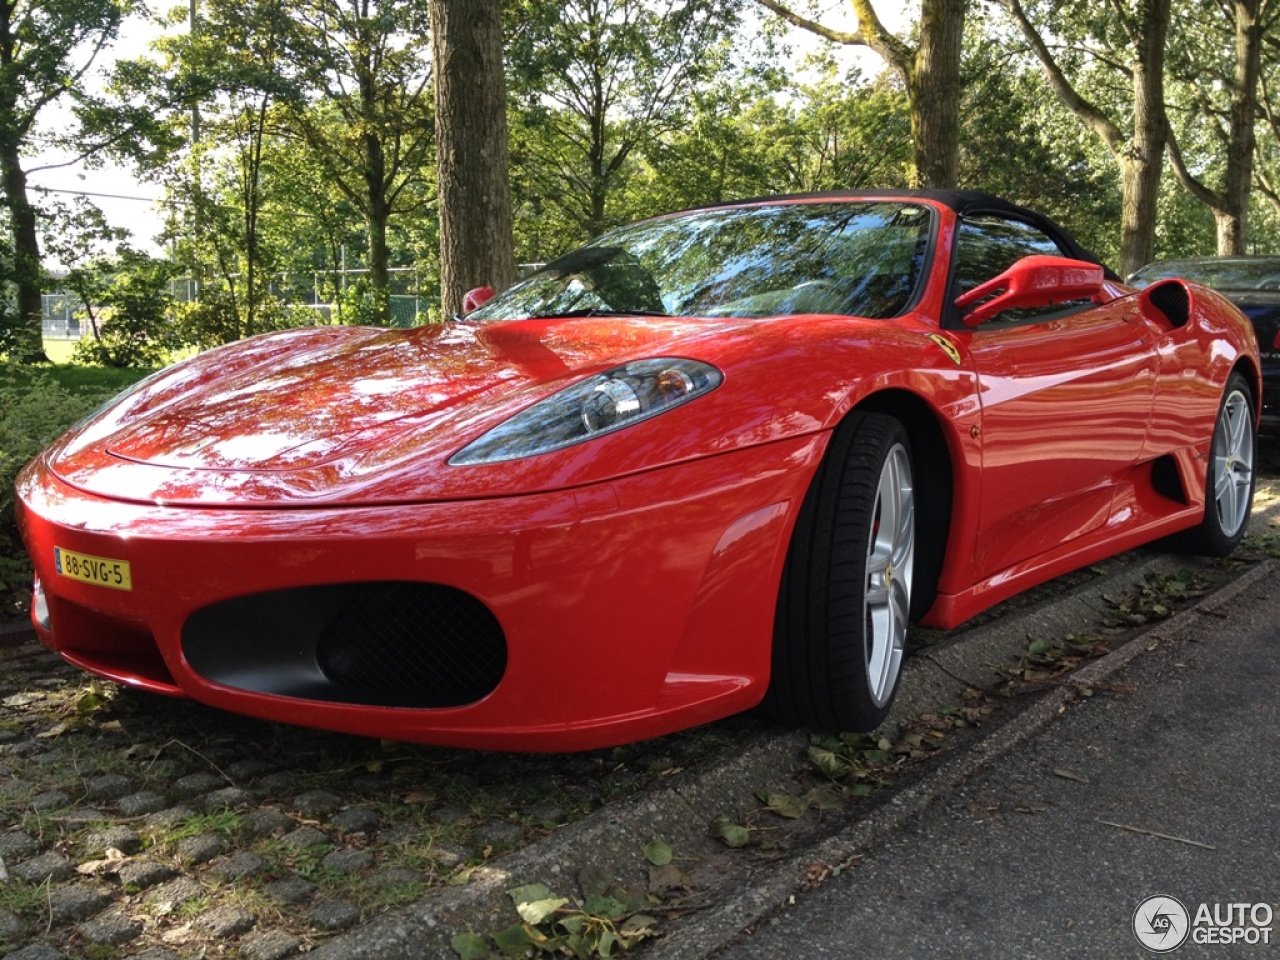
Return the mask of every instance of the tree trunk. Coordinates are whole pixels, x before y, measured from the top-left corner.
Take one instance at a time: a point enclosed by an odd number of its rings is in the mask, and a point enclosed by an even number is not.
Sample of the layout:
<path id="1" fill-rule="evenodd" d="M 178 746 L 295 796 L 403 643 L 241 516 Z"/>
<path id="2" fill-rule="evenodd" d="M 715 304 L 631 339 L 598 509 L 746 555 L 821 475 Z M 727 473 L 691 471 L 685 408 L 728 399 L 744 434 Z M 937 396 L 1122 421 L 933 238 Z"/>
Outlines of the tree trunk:
<path id="1" fill-rule="evenodd" d="M 389 265 L 390 255 L 387 238 L 387 227 L 390 214 L 384 197 L 370 195 L 369 215 L 366 224 L 369 271 L 368 275 L 377 325 L 389 325 L 391 321 L 389 294 Z"/>
<path id="2" fill-rule="evenodd" d="M 1217 251 L 1220 255 L 1245 254 L 1248 236 L 1247 223 L 1256 142 L 1255 121 L 1261 63 L 1262 30 L 1259 20 L 1260 0 L 1236 0 L 1234 6 L 1236 65 L 1230 112 L 1230 127 L 1226 174 L 1224 179 L 1222 212 L 1215 211 L 1218 226 Z"/>
<path id="3" fill-rule="evenodd" d="M 389 266 L 390 254 L 387 242 L 387 228 L 391 213 L 388 201 L 387 157 L 382 139 L 370 131 L 362 137 L 364 153 L 364 185 L 365 193 L 367 265 L 375 325 L 386 326 L 391 323 L 389 294 Z M 362 105 L 362 114 L 371 127 L 375 126 L 378 96 L 375 67 L 366 55 L 358 71 Z"/>
<path id="4" fill-rule="evenodd" d="M 18 321 L 13 330 L 10 346 L 10 355 L 24 363 L 49 362 L 43 348 L 43 302 L 40 278 L 42 270 L 35 212 L 28 199 L 26 175 L 22 167 L 16 144 L 5 143 L 0 150 L 0 177 L 3 181 L 5 200 L 10 212 Z"/>
<path id="5" fill-rule="evenodd" d="M 501 291 L 514 280 L 513 234 L 508 168 L 508 143 L 500 0 L 430 0 L 436 104 L 437 167 L 439 192 L 442 308 L 446 318 L 459 312 L 466 290 L 485 284 Z"/>
<path id="6" fill-rule="evenodd" d="M 835 30 L 798 14 L 780 0 L 756 0 L 788 22 L 837 43 L 866 46 L 875 51 L 904 81 L 908 94 L 914 152 L 913 184 L 925 188 L 953 188 L 957 185 L 959 164 L 959 107 L 962 88 L 961 60 L 963 35 L 968 0 L 923 0 L 919 25 L 920 42 L 915 49 L 888 31 L 877 15 L 871 0 L 849 0 L 859 25 L 853 34 Z"/>
<path id="7" fill-rule="evenodd" d="M 916 185 L 922 188 L 956 188 L 958 180 L 959 107 L 962 91 L 961 63 L 963 35 L 967 0 L 923 0 L 920 24 L 920 41 L 908 83 L 914 150 Z"/>
<path id="8" fill-rule="evenodd" d="M 1123 156 L 1119 157 L 1123 183 L 1120 273 L 1126 277 L 1153 259 L 1161 176 L 1168 137 L 1168 126 L 1164 97 L 1164 51 L 1170 16 L 1170 0 L 1148 0 L 1142 6 L 1133 66 L 1134 131 Z"/>
<path id="9" fill-rule="evenodd" d="M 1259 0 L 1234 0 L 1230 8 L 1234 34 L 1235 66 L 1228 116 L 1225 165 L 1220 189 L 1214 190 L 1198 179 L 1185 163 L 1176 139 L 1170 139 L 1170 152 L 1174 170 L 1180 183 L 1194 197 L 1214 211 L 1217 230 L 1217 252 L 1221 255 L 1245 254 L 1248 236 L 1247 224 L 1254 169 L 1256 138 L 1256 116 L 1261 108 L 1258 94 L 1261 77 L 1261 48 L 1264 29 L 1261 22 L 1262 4 Z"/>

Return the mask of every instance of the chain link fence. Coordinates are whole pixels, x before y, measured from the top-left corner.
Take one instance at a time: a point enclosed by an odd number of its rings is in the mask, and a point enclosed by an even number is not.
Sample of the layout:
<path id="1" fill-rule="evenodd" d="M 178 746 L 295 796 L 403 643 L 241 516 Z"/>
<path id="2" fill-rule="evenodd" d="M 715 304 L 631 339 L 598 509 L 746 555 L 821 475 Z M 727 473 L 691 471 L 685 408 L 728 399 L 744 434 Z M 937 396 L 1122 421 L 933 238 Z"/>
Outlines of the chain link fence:
<path id="1" fill-rule="evenodd" d="M 45 338 L 57 340 L 78 340 L 82 334 L 81 322 L 82 302 L 75 295 L 67 293 L 52 293 L 43 295 L 43 334 Z"/>
<path id="2" fill-rule="evenodd" d="M 308 309 L 315 312 L 314 325 L 327 325 L 340 322 L 342 294 L 369 273 L 364 268 L 307 274 L 279 274 L 272 278 L 269 291 L 287 307 Z M 392 327 L 410 327 L 421 321 L 433 299 L 420 293 L 420 273 L 415 267 L 390 269 L 389 307 Z M 43 331 L 46 338 L 58 340 L 77 340 L 88 331 L 88 322 L 84 318 L 84 305 L 77 295 L 63 291 L 43 295 Z M 200 282 L 193 278 L 179 278 L 170 281 L 170 294 L 177 302 L 190 302 L 198 298 Z"/>

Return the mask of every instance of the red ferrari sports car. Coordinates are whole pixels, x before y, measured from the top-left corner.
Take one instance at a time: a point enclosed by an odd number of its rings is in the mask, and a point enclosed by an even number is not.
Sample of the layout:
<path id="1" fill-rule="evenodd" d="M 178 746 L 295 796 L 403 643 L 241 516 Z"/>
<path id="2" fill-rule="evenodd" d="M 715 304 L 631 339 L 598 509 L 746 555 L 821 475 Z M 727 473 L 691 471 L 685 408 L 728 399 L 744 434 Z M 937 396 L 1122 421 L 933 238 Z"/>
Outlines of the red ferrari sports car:
<path id="1" fill-rule="evenodd" d="M 18 481 L 23 532 L 38 573 L 32 617 L 43 640 L 68 661 L 120 683 L 278 721 L 442 745 L 529 750 L 587 749 L 662 734 L 767 703 L 785 720 L 837 729 L 872 729 L 885 718 L 898 685 L 909 619 L 948 628 L 1021 589 L 1135 545 L 1179 532 L 1199 550 L 1223 555 L 1241 539 L 1250 510 L 1260 387 L 1258 347 L 1248 320 L 1218 293 L 1174 278 L 1131 291 L 1046 218 L 986 195 L 961 192 L 868 192 L 756 199 L 664 216 L 618 229 L 544 267 L 461 319 L 408 330 L 326 327 L 275 332 L 208 352 L 154 375 L 75 427 L 26 469 Z"/>

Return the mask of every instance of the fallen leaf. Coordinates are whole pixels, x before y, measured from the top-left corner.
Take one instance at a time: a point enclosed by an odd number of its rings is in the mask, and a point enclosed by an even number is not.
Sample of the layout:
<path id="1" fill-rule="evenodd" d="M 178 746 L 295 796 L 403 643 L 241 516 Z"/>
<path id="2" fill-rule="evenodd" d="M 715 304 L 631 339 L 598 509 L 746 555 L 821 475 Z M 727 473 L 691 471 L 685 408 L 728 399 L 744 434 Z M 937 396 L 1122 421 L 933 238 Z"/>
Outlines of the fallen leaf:
<path id="1" fill-rule="evenodd" d="M 729 818 L 723 814 L 716 817 L 710 824 L 710 832 L 711 836 L 722 841 L 731 848 L 738 848 L 746 846 L 750 841 L 750 833 L 747 828 L 735 823 Z"/>
<path id="2" fill-rule="evenodd" d="M 644 852 L 647 860 L 656 867 L 662 867 L 670 863 L 673 858 L 673 851 L 669 844 L 660 839 L 656 839 L 644 847 Z"/>
<path id="3" fill-rule="evenodd" d="M 475 866 L 463 866 L 450 874 L 446 881 L 447 886 L 465 886 L 470 880 L 476 868 Z"/>
<path id="4" fill-rule="evenodd" d="M 478 934 L 470 932 L 455 934 L 451 941 L 451 947 L 462 960 L 487 960 L 491 955 L 485 938 Z"/>
<path id="5" fill-rule="evenodd" d="M 618 930 L 621 935 L 628 938 L 635 938 L 655 935 L 657 921 L 654 917 L 643 914 L 635 914 L 627 919 Z"/>
<path id="6" fill-rule="evenodd" d="M 805 799 L 779 793 L 764 793 L 759 797 L 768 810 L 776 815 L 786 819 L 798 819 L 804 816 L 810 806 Z"/>
<path id="7" fill-rule="evenodd" d="M 104 859 L 88 861 L 80 864 L 76 867 L 76 871 L 84 876 L 111 875 L 116 873 L 129 859 L 123 852 L 115 848 L 109 848 L 105 853 Z"/>
<path id="8" fill-rule="evenodd" d="M 526 923 L 536 926 L 551 917 L 559 910 L 570 902 L 568 898 L 553 897 L 544 899 L 516 903 L 517 912 Z"/>
<path id="9" fill-rule="evenodd" d="M 688 889 L 689 883 L 684 873 L 673 863 L 669 863 L 660 867 L 650 867 L 649 872 L 649 879 L 648 892 L 654 896 L 661 898 L 665 898 L 675 891 Z"/>
<path id="10" fill-rule="evenodd" d="M 832 789 L 825 787 L 816 787 L 805 793 L 805 799 L 809 806 L 820 811 L 836 811 L 842 808 L 843 804 L 838 794 Z"/>
<path id="11" fill-rule="evenodd" d="M 505 891 L 518 908 L 521 903 L 547 899 L 552 897 L 552 893 L 548 887 L 540 883 L 532 883 L 509 889 Z"/>

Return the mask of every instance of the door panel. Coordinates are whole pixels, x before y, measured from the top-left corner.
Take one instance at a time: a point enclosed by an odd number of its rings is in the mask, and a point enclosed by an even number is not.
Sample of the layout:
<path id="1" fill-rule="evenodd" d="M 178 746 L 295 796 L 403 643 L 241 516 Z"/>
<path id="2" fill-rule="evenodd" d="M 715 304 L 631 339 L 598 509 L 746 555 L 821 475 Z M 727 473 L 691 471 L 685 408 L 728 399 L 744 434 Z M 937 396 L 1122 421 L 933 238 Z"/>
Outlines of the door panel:
<path id="1" fill-rule="evenodd" d="M 1134 303 L 1131 298 L 1041 322 L 979 328 L 969 335 L 969 349 L 978 374 L 982 410 L 981 443 L 983 466 L 979 529 L 973 572 L 979 580 L 1079 536 L 1102 524 L 1110 513 L 1116 484 L 1143 453 L 1154 394 L 1154 370 L 1149 339 L 1141 325 L 1125 320 Z"/>

